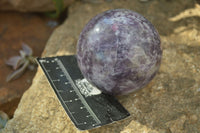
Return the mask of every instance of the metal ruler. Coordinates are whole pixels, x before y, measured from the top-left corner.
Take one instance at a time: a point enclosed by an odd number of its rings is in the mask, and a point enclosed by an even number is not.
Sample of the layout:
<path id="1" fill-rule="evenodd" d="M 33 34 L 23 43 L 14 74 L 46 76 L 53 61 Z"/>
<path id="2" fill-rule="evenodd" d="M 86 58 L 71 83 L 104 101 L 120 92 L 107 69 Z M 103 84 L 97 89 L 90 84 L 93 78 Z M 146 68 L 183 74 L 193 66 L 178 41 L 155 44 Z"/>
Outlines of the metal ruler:
<path id="1" fill-rule="evenodd" d="M 80 130 L 86 130 L 94 128 L 120 120 L 125 118 L 130 115 L 126 109 L 112 96 L 107 94 L 101 93 L 97 88 L 92 85 L 83 77 L 77 64 L 76 57 L 74 56 L 56 56 L 58 57 L 36 58 L 39 64 L 43 70 L 50 84 L 58 98 L 62 106 L 76 127 Z"/>

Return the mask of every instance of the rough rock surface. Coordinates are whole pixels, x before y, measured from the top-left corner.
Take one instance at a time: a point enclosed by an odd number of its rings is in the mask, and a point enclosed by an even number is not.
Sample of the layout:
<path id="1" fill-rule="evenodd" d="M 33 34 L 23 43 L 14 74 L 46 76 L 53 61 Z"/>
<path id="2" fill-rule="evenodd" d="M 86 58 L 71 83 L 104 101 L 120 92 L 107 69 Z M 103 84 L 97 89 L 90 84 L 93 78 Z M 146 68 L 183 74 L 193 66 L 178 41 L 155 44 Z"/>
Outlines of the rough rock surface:
<path id="1" fill-rule="evenodd" d="M 192 0 L 178 0 L 174 1 L 160 0 L 155 0 L 144 3 L 141 3 L 137 0 L 125 0 L 108 3 L 103 3 L 96 5 L 92 5 L 91 3 L 83 4 L 77 3 L 71 6 L 69 12 L 69 17 L 64 24 L 55 30 L 48 42 L 46 48 L 43 53 L 43 56 L 51 56 L 67 54 L 74 54 L 78 37 L 82 29 L 89 19 L 98 13 L 113 8 L 126 8 L 134 10 L 142 14 L 153 23 L 160 33 L 163 47 L 163 56 L 160 70 L 159 72 L 150 84 L 140 91 L 128 95 L 117 97 L 124 107 L 130 112 L 131 116 L 124 120 L 92 130 L 82 132 L 89 133 L 130 133 L 132 132 L 141 133 L 145 132 L 150 133 L 200 133 L 200 127 L 200 62 L 200 27 L 199 29 L 200 22 L 199 15 L 193 12 L 197 10 L 200 11 L 200 7 Z M 29 132 L 40 132 L 67 133 L 79 132 L 71 122 L 63 110 L 40 68 L 39 68 L 32 85 L 28 91 L 23 96 L 18 108 L 15 113 L 14 118 L 9 121 L 3 131 L 8 133 Z M 188 12 L 190 12 L 190 16 L 187 17 Z"/>
<path id="2" fill-rule="evenodd" d="M 55 10 L 55 6 L 53 2 L 53 0 L 1 0 L 0 3 L 0 10 L 15 10 L 25 12 L 45 12 Z M 65 7 L 70 5 L 74 0 L 63 0 L 64 4 Z"/>

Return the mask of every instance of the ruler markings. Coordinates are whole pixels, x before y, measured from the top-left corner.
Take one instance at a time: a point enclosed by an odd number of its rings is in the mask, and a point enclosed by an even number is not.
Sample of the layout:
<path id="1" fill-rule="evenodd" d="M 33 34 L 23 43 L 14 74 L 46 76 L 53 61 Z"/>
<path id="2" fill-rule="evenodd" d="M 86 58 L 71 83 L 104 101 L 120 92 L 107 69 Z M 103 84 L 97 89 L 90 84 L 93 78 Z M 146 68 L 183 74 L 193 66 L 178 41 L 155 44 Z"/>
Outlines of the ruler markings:
<path id="1" fill-rule="evenodd" d="M 130 115 L 116 99 L 112 96 L 102 93 L 95 96 L 88 97 L 84 94 L 82 94 L 81 90 L 82 88 L 78 86 L 75 81 L 80 80 L 83 78 L 77 64 L 75 56 L 59 56 L 57 57 L 38 58 L 37 60 L 42 68 L 59 100 L 61 104 L 72 121 L 78 129 L 83 130 L 95 128 L 99 127 L 106 124 L 113 123 L 113 122 L 127 117 Z M 91 88 L 90 84 L 81 84 L 86 85 L 84 89 L 89 89 Z"/>
<path id="2" fill-rule="evenodd" d="M 68 72 L 65 68 L 61 61 L 57 59 L 56 61 L 60 67 L 61 69 L 64 73 L 66 77 L 69 81 L 70 83 L 71 81 L 71 84 L 74 89 L 74 90 L 77 94 L 87 110 L 94 119 L 96 122 L 96 124 L 100 124 L 101 122 L 96 115 L 92 110 L 88 104 L 85 100 L 83 96 L 81 94 L 79 90 L 76 86 L 72 79 L 71 78 Z"/>
<path id="3" fill-rule="evenodd" d="M 46 72 L 48 76 L 52 82 L 52 85 L 55 86 L 53 87 L 57 89 L 54 89 L 58 92 L 57 93 L 64 104 L 65 104 L 65 103 L 57 88 L 55 85 L 53 82 L 53 80 L 52 80 L 50 75 L 49 74 L 46 70 L 45 66 L 44 65 L 42 60 L 41 64 Z M 66 104 L 66 108 L 75 122 L 76 122 L 77 125 L 81 124 L 79 123 L 78 123 L 70 111 L 67 105 Z"/>

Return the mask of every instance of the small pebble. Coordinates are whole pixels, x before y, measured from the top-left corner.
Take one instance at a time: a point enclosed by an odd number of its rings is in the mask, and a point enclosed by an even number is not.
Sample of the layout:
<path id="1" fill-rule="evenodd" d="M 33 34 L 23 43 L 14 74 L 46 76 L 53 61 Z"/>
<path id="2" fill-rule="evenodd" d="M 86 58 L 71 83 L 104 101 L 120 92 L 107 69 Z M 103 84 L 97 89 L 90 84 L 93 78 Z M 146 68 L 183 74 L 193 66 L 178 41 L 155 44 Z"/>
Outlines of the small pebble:
<path id="1" fill-rule="evenodd" d="M 57 25 L 58 27 L 58 22 L 54 21 L 48 21 L 47 23 L 47 27 L 48 26 L 52 28 L 56 27 Z"/>

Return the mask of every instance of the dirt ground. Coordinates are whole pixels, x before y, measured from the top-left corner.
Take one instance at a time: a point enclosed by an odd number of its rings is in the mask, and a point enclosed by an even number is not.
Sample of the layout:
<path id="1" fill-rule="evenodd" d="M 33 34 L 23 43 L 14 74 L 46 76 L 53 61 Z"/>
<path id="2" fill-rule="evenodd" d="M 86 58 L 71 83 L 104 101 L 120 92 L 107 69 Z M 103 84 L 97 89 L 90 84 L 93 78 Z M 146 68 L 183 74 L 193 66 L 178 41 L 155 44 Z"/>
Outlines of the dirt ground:
<path id="1" fill-rule="evenodd" d="M 52 32 L 55 27 L 51 27 L 51 23 L 54 23 L 55 21 L 40 14 L 27 13 L 7 12 L 0 12 L 0 68 L 0 110 L 6 112 L 11 118 L 17 106 L 21 97 L 25 90 L 26 90 L 30 87 L 32 80 L 32 79 L 36 72 L 36 69 L 32 71 L 28 70 L 19 78 L 16 80 L 10 82 L 6 82 L 6 76 L 13 71 L 11 67 L 7 66 L 5 63 L 10 57 L 14 56 L 19 55 L 19 51 L 21 48 L 22 43 L 25 43 L 33 49 L 33 55 L 37 57 L 39 57 L 41 54 L 48 39 Z"/>

